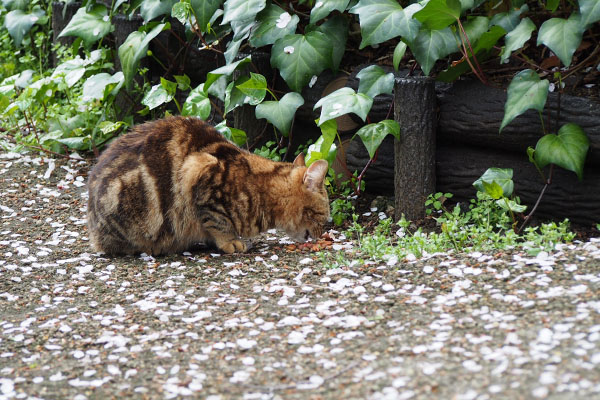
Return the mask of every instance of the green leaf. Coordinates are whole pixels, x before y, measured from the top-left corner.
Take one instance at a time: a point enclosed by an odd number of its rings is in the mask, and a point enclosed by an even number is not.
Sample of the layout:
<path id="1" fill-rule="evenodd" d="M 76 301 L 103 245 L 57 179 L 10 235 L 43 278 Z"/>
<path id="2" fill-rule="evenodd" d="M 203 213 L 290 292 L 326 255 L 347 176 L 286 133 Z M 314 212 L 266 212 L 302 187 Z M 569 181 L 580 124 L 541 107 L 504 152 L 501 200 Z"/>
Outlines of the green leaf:
<path id="1" fill-rule="evenodd" d="M 125 79 L 125 83 L 127 90 L 131 89 L 133 79 L 136 73 L 140 60 L 146 55 L 149 43 L 153 39 L 164 29 L 169 27 L 169 24 L 160 24 L 156 26 L 148 33 L 137 31 L 132 32 L 118 49 L 118 53 Z"/>
<path id="2" fill-rule="evenodd" d="M 581 42 L 584 28 L 579 14 L 572 14 L 567 20 L 560 18 L 553 18 L 545 21 L 541 26 L 538 34 L 537 45 L 544 44 L 553 51 L 566 67 L 570 66 L 573 54 Z"/>
<path id="3" fill-rule="evenodd" d="M 445 28 L 459 19 L 461 12 L 461 3 L 457 0 L 430 0 L 422 10 L 414 14 L 414 18 L 420 21 L 427 29 L 434 30 L 440 30 Z"/>
<path id="4" fill-rule="evenodd" d="M 319 126 L 327 121 L 348 113 L 354 113 L 357 115 L 364 121 L 374 101 L 363 93 L 357 93 L 351 88 L 347 87 L 343 87 L 322 98 L 315 104 L 314 109 L 321 107 L 321 113 L 319 119 Z"/>
<path id="5" fill-rule="evenodd" d="M 216 69 L 208 73 L 204 86 L 204 90 L 208 91 L 212 84 L 216 81 L 223 76 L 227 77 L 231 75 L 236 69 L 242 66 L 251 62 L 251 56 L 247 56 L 247 57 L 224 66 Z"/>
<path id="6" fill-rule="evenodd" d="M 205 120 L 209 117 L 211 109 L 211 105 L 210 100 L 208 96 L 204 90 L 204 84 L 200 84 L 200 85 L 191 91 L 185 101 L 182 108 L 182 115 L 187 116 L 195 116 Z"/>
<path id="7" fill-rule="evenodd" d="M 178 89 L 184 91 L 188 90 L 190 87 L 191 80 L 188 76 L 184 74 L 185 75 L 174 75 L 175 81 L 176 79 Z"/>
<path id="8" fill-rule="evenodd" d="M 399 68 L 399 65 L 406 51 L 407 47 L 406 43 L 402 42 L 404 41 L 399 41 L 394 50 L 393 57 L 393 62 L 394 70 L 397 72 Z"/>
<path id="9" fill-rule="evenodd" d="M 173 5 L 171 12 L 172 17 L 178 19 L 181 24 L 185 25 L 192 11 L 191 4 L 186 2 L 178 2 Z"/>
<path id="10" fill-rule="evenodd" d="M 107 7 L 102 4 L 95 4 L 88 13 L 85 7 L 80 8 L 72 18 L 66 27 L 61 32 L 59 37 L 68 36 L 74 36 L 82 38 L 86 47 L 100 39 L 110 32 L 112 27 Z"/>
<path id="11" fill-rule="evenodd" d="M 518 26 L 507 34 L 505 38 L 505 46 L 501 58 L 500 62 L 504 63 L 508 62 L 509 57 L 513 51 L 521 49 L 525 43 L 530 39 L 532 33 L 536 28 L 535 24 L 531 20 L 530 18 L 525 18 L 521 20 Z"/>
<path id="12" fill-rule="evenodd" d="M 76 83 L 82 78 L 86 71 L 86 65 L 85 61 L 78 56 L 76 58 L 62 63 L 56 67 L 51 76 L 52 79 L 62 79 L 66 82 L 68 87 L 72 87 Z"/>
<path id="13" fill-rule="evenodd" d="M 311 29 L 311 26 L 307 27 L 306 32 L 313 30 L 325 34 L 329 40 L 330 49 L 329 56 L 330 61 L 329 66 L 335 73 L 338 69 L 342 58 L 345 52 L 348 30 L 348 23 L 347 19 L 340 15 L 336 15 L 314 29 Z"/>
<path id="14" fill-rule="evenodd" d="M 279 101 L 265 101 L 257 105 L 255 111 L 255 115 L 257 119 L 265 119 L 276 127 L 280 131 L 283 136 L 288 136 L 296 110 L 305 102 L 301 95 L 295 92 L 289 92 L 282 97 Z"/>
<path id="15" fill-rule="evenodd" d="M 257 105 L 263 100 L 266 94 L 266 80 L 263 75 L 251 73 L 251 76 L 243 76 L 228 85 L 226 90 L 225 105 L 225 112 L 226 114 L 238 106 L 245 104 Z"/>
<path id="16" fill-rule="evenodd" d="M 506 33 L 502 27 L 498 26 L 492 26 L 489 31 L 485 32 L 475 44 L 473 50 L 480 64 L 481 63 L 489 58 L 492 54 L 491 50 L 502 36 Z M 453 82 L 462 74 L 472 69 L 466 61 L 467 60 L 461 60 L 461 62 L 452 66 L 438 75 L 437 80 L 444 82 Z M 469 59 L 473 59 L 472 55 Z"/>
<path id="17" fill-rule="evenodd" d="M 166 15 L 170 15 L 172 10 L 173 6 L 177 0 L 142 0 L 140 8 L 140 13 L 146 23 L 151 20 L 159 16 Z"/>
<path id="18" fill-rule="evenodd" d="M 385 137 L 390 134 L 400 140 L 400 126 L 395 120 L 384 120 L 377 123 L 368 124 L 359 129 L 356 134 L 360 137 L 368 152 L 371 159 L 373 159 L 377 151 Z"/>
<path id="19" fill-rule="evenodd" d="M 86 150 L 90 148 L 90 138 L 86 136 L 87 137 L 80 137 L 60 138 L 56 139 L 56 141 L 65 145 L 69 148 L 77 150 Z"/>
<path id="20" fill-rule="evenodd" d="M 458 50 L 458 45 L 449 27 L 442 30 L 433 30 L 422 29 L 412 43 L 409 43 L 410 48 L 425 74 L 428 75 L 436 61 Z"/>
<path id="21" fill-rule="evenodd" d="M 202 33 L 207 33 L 208 25 L 216 11 L 217 11 L 223 2 L 223 0 L 191 0 L 191 4 L 192 8 L 194 14 L 197 19 L 197 23 Z"/>
<path id="22" fill-rule="evenodd" d="M 233 128 L 226 126 L 226 121 L 222 121 L 222 122 L 216 125 L 215 124 L 215 128 L 227 139 L 235 143 L 236 145 L 241 146 L 245 144 L 247 139 L 245 132 L 239 129 Z"/>
<path id="23" fill-rule="evenodd" d="M 2 113 L 10 103 L 10 101 L 9 97 L 4 95 L 5 94 L 0 94 L 0 113 Z"/>
<path id="24" fill-rule="evenodd" d="M 513 174 L 513 170 L 509 168 L 506 169 L 493 167 L 485 171 L 483 175 L 474 182 L 473 185 L 478 191 L 483 192 L 487 192 L 484 185 L 484 182 L 489 184 L 496 183 L 502 188 L 502 192 L 505 197 L 511 197 L 514 190 Z"/>
<path id="25" fill-rule="evenodd" d="M 349 3 L 349 0 L 317 0 L 311 10 L 310 17 L 310 23 L 314 24 L 320 20 L 328 16 L 332 11 L 337 10 L 341 12 L 345 11 Z"/>
<path id="26" fill-rule="evenodd" d="M 322 124 L 321 127 L 322 135 L 318 138 L 316 142 L 308 147 L 305 162 L 308 167 L 315 161 L 322 159 L 327 160 L 330 166 L 332 165 L 335 160 L 337 152 L 337 148 L 334 142 L 337 135 L 337 124 L 335 120 L 331 120 Z"/>
<path id="27" fill-rule="evenodd" d="M 509 86 L 507 96 L 507 100 L 505 104 L 505 113 L 500 127 L 500 131 L 515 118 L 530 109 L 536 109 L 539 113 L 543 111 L 548 95 L 549 81 L 545 79 L 541 80 L 535 71 L 528 69 L 520 72 L 513 78 Z"/>
<path id="28" fill-rule="evenodd" d="M 580 15 L 582 16 L 581 22 L 584 27 L 590 27 L 594 23 L 600 20 L 600 2 L 597 0 L 579 0 Z"/>
<path id="29" fill-rule="evenodd" d="M 491 183 L 486 182 L 488 181 L 483 181 L 481 182 L 484 188 L 485 193 L 486 193 L 491 197 L 494 199 L 499 199 L 504 196 L 503 195 L 503 191 L 502 187 L 496 182 L 494 181 Z"/>
<path id="30" fill-rule="evenodd" d="M 488 31 L 489 25 L 489 18 L 482 16 L 477 16 L 475 17 L 469 18 L 467 22 L 463 24 L 466 33 L 469 40 L 472 46 L 477 42 L 482 35 Z M 463 33 L 459 29 L 460 36 L 458 37 L 463 38 Z"/>
<path id="31" fill-rule="evenodd" d="M 124 79 L 123 73 L 119 71 L 113 75 L 106 73 L 101 73 L 91 76 L 84 82 L 83 86 L 82 101 L 87 102 L 94 100 L 104 100 L 109 93 L 116 93 L 123 83 Z M 110 88 L 110 92 L 105 89 Z"/>
<path id="32" fill-rule="evenodd" d="M 146 105 L 151 110 L 158 107 L 163 104 L 170 102 L 173 98 L 173 94 L 169 93 L 161 84 L 157 84 L 152 87 L 150 91 L 147 92 L 142 100 L 142 104 Z"/>
<path id="33" fill-rule="evenodd" d="M 271 65 L 279 69 L 282 77 L 293 91 L 300 92 L 304 86 L 308 83 L 313 75 L 318 75 L 330 65 L 331 44 L 329 39 L 324 33 L 313 31 L 303 35 L 298 34 L 290 35 L 276 41 L 271 50 Z"/>
<path id="34" fill-rule="evenodd" d="M 494 15 L 490 21 L 490 25 L 497 25 L 503 28 L 506 32 L 510 32 L 518 26 L 520 22 L 520 15 L 524 12 L 528 11 L 529 8 L 526 4 L 521 7 L 517 9 L 514 9 L 508 12 L 499 13 Z"/>
<path id="35" fill-rule="evenodd" d="M 252 47 L 259 47 L 272 44 L 279 39 L 295 32 L 299 19 L 297 15 L 292 16 L 276 5 L 272 3 L 257 16 L 258 22 L 257 26 L 252 31 L 249 41 Z"/>
<path id="36" fill-rule="evenodd" d="M 360 0 L 354 7 L 350 9 L 350 13 L 358 14 L 361 29 L 362 39 L 359 50 L 369 45 L 381 43 L 395 37 L 401 36 L 409 42 L 415 39 L 419 30 L 421 23 L 412 15 L 421 10 L 422 6 L 417 3 L 412 4 L 404 9 L 400 6 L 396 0 Z"/>
<path id="37" fill-rule="evenodd" d="M 254 19 L 259 12 L 265 8 L 266 4 L 266 0 L 226 0 L 224 6 L 224 15 L 222 25 L 235 20 L 243 20 Z"/>
<path id="38" fill-rule="evenodd" d="M 496 204 L 500 207 L 506 211 L 510 211 L 518 213 L 522 213 L 526 211 L 527 207 L 526 205 L 522 205 L 517 202 L 516 201 L 505 198 L 497 200 L 496 199 Z"/>
<path id="39" fill-rule="evenodd" d="M 31 13 L 26 13 L 19 9 L 14 10 L 7 13 L 4 18 L 4 24 L 7 30 L 15 42 L 15 46 L 19 47 L 23 38 L 30 30 L 32 26 L 40 21 L 45 15 L 44 11 L 39 8 L 35 8 Z"/>
<path id="40" fill-rule="evenodd" d="M 583 129 L 577 124 L 569 123 L 562 126 L 558 131 L 558 135 L 550 134 L 546 135 L 539 139 L 536 145 L 534 156 L 540 169 L 551 163 L 559 166 L 567 170 L 575 172 L 581 181 L 583 178 L 583 169 L 585 160 L 589 146 L 589 141 Z"/>
<path id="41" fill-rule="evenodd" d="M 160 79 L 160 84 L 169 94 L 174 96 L 176 92 L 177 88 L 177 83 L 166 79 L 162 77 Z"/>
<path id="42" fill-rule="evenodd" d="M 552 12 L 556 11 L 557 7 L 558 9 L 559 1 L 561 0 L 547 0 L 546 3 L 546 9 Z"/>
<path id="43" fill-rule="evenodd" d="M 8 10 L 21 10 L 25 11 L 26 10 L 29 3 L 28 1 L 24 0 L 1 0 L 2 5 Z"/>
<path id="44" fill-rule="evenodd" d="M 376 65 L 371 65 L 371 66 L 364 68 L 356 75 L 359 80 L 358 93 L 364 93 L 369 97 L 374 98 L 380 94 L 391 94 L 394 86 L 394 73 L 387 73 L 380 67 Z"/>

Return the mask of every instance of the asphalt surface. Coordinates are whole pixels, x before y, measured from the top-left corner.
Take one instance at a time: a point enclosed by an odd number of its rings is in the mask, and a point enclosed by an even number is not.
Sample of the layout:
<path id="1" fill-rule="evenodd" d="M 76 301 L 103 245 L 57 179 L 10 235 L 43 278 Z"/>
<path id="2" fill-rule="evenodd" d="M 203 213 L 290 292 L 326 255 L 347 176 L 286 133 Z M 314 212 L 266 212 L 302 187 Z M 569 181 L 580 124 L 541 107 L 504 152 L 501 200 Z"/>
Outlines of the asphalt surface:
<path id="1" fill-rule="evenodd" d="M 249 254 L 221 256 L 208 248 L 156 259 L 148 256 L 113 258 L 91 253 L 87 243 L 85 217 L 87 163 L 2 154 L 0 162 L 0 399 L 194 398 L 231 399 L 600 399 L 600 239 L 559 246 L 557 250 L 532 257 L 520 252 L 438 254 L 416 259 L 369 263 L 340 268 L 325 267 L 315 251 L 290 251 L 288 239 L 271 232 L 258 239 Z M 330 232 L 335 241 L 327 252 L 353 252 L 357 245 L 338 232 Z"/>

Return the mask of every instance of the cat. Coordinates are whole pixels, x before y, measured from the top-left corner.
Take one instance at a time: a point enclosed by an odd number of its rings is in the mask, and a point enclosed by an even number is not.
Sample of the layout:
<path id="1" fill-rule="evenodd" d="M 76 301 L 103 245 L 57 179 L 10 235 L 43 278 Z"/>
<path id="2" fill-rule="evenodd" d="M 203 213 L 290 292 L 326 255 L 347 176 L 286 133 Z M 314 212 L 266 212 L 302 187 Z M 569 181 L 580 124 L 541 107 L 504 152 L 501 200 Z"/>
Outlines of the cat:
<path id="1" fill-rule="evenodd" d="M 243 252 L 247 250 L 245 240 L 274 227 L 283 230 L 294 239 L 300 241 L 320 237 L 330 216 L 329 201 L 324 181 L 328 168 L 327 160 L 319 160 L 306 167 L 302 152 L 292 163 L 272 161 L 244 150 L 229 141 L 208 123 L 194 117 L 171 117 L 135 126 L 131 132 L 114 140 L 99 157 L 88 178 L 88 229 L 90 244 L 95 251 L 113 255 L 146 253 L 154 256 L 185 251 L 198 242 L 209 242 L 225 253 Z"/>

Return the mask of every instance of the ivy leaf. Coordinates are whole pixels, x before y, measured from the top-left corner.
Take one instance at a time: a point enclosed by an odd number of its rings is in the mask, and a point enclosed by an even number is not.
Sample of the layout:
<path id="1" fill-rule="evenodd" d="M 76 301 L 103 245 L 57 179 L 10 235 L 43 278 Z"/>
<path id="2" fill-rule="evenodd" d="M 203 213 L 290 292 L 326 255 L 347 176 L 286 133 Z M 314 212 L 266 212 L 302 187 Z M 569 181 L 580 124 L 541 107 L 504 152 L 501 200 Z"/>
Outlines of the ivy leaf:
<path id="1" fill-rule="evenodd" d="M 106 73 L 101 73 L 91 76 L 84 82 L 83 87 L 82 99 L 84 102 L 88 102 L 92 100 L 104 100 L 109 93 L 116 94 L 122 85 L 124 80 L 123 72 L 119 71 L 113 75 Z"/>
<path id="2" fill-rule="evenodd" d="M 457 50 L 458 45 L 449 27 L 442 30 L 429 30 L 425 29 L 421 30 L 413 42 L 409 43 L 410 48 L 425 74 L 428 75 L 436 61 Z"/>
<path id="3" fill-rule="evenodd" d="M 371 66 L 364 68 L 356 75 L 359 80 L 358 93 L 364 93 L 369 97 L 374 98 L 380 94 L 391 94 L 394 86 L 394 73 L 387 73 L 380 67 L 376 65 L 371 65 Z"/>
<path id="4" fill-rule="evenodd" d="M 532 32 L 537 28 L 530 18 L 525 18 L 521 20 L 518 26 L 507 34 L 505 38 L 505 47 L 501 56 L 500 62 L 504 63 L 508 62 L 508 59 L 513 51 L 521 49 L 526 42 L 530 39 Z"/>
<path id="5" fill-rule="evenodd" d="M 204 84 L 201 84 L 191 91 L 185 101 L 182 108 L 182 115 L 187 116 L 195 116 L 205 120 L 209 117 L 211 109 L 211 105 L 210 100 L 208 96 L 204 90 Z"/>
<path id="6" fill-rule="evenodd" d="M 421 23 L 412 15 L 421 10 L 422 6 L 417 3 L 412 4 L 404 9 L 400 6 L 396 0 L 360 0 L 354 7 L 350 9 L 350 13 L 358 14 L 361 30 L 362 39 L 359 50 L 369 45 L 377 44 L 398 36 L 401 36 L 410 42 L 416 38 Z"/>
<path id="7" fill-rule="evenodd" d="M 196 18 L 197 23 L 202 33 L 206 33 L 209 24 L 212 18 L 215 13 L 219 8 L 223 2 L 223 0 L 191 0 L 191 4 L 193 12 Z"/>
<path id="8" fill-rule="evenodd" d="M 207 73 L 207 77 L 204 86 L 204 91 L 209 91 L 209 89 L 213 83 L 223 76 L 227 77 L 231 75 L 238 67 L 242 66 L 251 62 L 251 56 L 247 56 L 247 57 L 224 66 Z"/>
<path id="9" fill-rule="evenodd" d="M 488 30 L 489 26 L 489 18 L 482 16 L 471 17 L 464 25 L 464 28 L 466 33 L 469 40 L 472 45 L 477 42 L 482 35 Z M 463 33 L 459 29 L 460 38 L 463 38 Z"/>
<path id="10" fill-rule="evenodd" d="M 192 10 L 190 3 L 182 2 L 178 2 L 173 5 L 171 12 L 171 16 L 179 21 L 183 25 L 185 25 L 189 17 Z"/>
<path id="11" fill-rule="evenodd" d="M 39 8 L 35 8 L 31 13 L 26 13 L 19 9 L 14 10 L 7 13 L 4 18 L 5 18 L 4 25 L 15 42 L 15 46 L 19 47 L 23 38 L 30 30 L 33 25 L 40 22 L 40 21 L 45 15 L 44 11 Z"/>
<path id="12" fill-rule="evenodd" d="M 493 199 L 499 199 L 503 197 L 503 191 L 502 187 L 495 181 L 492 181 L 492 183 L 489 183 L 485 181 L 481 181 L 482 185 L 484 188 L 484 192 L 488 194 Z"/>
<path id="13" fill-rule="evenodd" d="M 406 43 L 402 41 L 400 41 L 396 46 L 393 53 L 393 62 L 394 70 L 397 72 L 399 68 L 399 65 L 406 51 L 407 47 Z"/>
<path id="14" fill-rule="evenodd" d="M 430 0 L 422 10 L 414 14 L 414 18 L 420 21 L 427 29 L 434 30 L 438 30 L 446 28 L 460 18 L 461 10 L 461 4 L 459 0 Z"/>
<path id="15" fill-rule="evenodd" d="M 315 4 L 311 10 L 310 17 L 310 24 L 314 24 L 320 20 L 328 16 L 332 11 L 337 10 L 341 12 L 345 11 L 349 3 L 349 0 L 318 0 Z"/>
<path id="16" fill-rule="evenodd" d="M 334 142 L 337 135 L 337 122 L 334 120 L 330 120 L 320 124 L 322 135 L 318 138 L 316 142 L 308 147 L 305 162 L 308 167 L 315 161 L 322 159 L 327 160 L 330 166 L 332 165 L 335 160 L 337 152 L 337 148 Z"/>
<path id="17" fill-rule="evenodd" d="M 527 207 L 526 205 L 522 205 L 515 201 L 510 199 L 505 198 L 496 200 L 496 204 L 504 210 L 506 211 L 510 211 L 518 213 L 522 213 L 526 211 Z"/>
<path id="18" fill-rule="evenodd" d="M 118 49 L 118 54 L 125 79 L 125 83 L 127 90 L 131 89 L 133 78 L 137 70 L 140 60 L 146 55 L 149 43 L 153 39 L 164 29 L 168 29 L 170 24 L 160 24 L 156 26 L 148 33 L 137 31 L 132 32 Z"/>
<path id="19" fill-rule="evenodd" d="M 62 138 L 54 139 L 58 142 L 66 146 L 71 149 L 80 150 L 86 150 L 90 148 L 90 139 L 89 135 L 84 137 L 74 137 Z"/>
<path id="20" fill-rule="evenodd" d="M 163 104 L 170 102 L 173 98 L 173 95 L 164 88 L 162 84 L 157 84 L 152 87 L 150 91 L 147 92 L 142 100 L 142 104 L 146 105 L 151 110 L 158 107 Z"/>
<path id="21" fill-rule="evenodd" d="M 540 168 L 552 163 L 577 174 L 579 180 L 583 180 L 583 168 L 589 145 L 589 141 L 584 131 L 579 125 L 573 123 L 569 123 L 562 126 L 559 130 L 557 135 L 553 134 L 546 135 L 539 139 L 536 145 L 534 156 Z"/>
<path id="22" fill-rule="evenodd" d="M 509 86 L 505 106 L 504 116 L 500 127 L 500 131 L 515 118 L 530 109 L 536 109 L 539 113 L 543 111 L 548 95 L 549 81 L 545 79 L 541 80 L 535 71 L 528 69 L 520 72 L 513 78 Z"/>
<path id="23" fill-rule="evenodd" d="M 342 58 L 345 52 L 348 29 L 348 23 L 347 19 L 340 15 L 336 15 L 314 29 L 314 31 L 320 32 L 326 35 L 329 39 L 330 49 L 329 53 L 330 57 L 330 67 L 333 71 L 337 71 Z M 306 31 L 309 32 L 311 27 L 307 27 Z"/>
<path id="24" fill-rule="evenodd" d="M 82 78 L 86 71 L 85 67 L 87 63 L 79 57 L 74 58 L 76 59 L 69 60 L 62 63 L 56 67 L 51 76 L 52 79 L 58 79 L 56 78 L 64 79 L 68 87 L 72 87 L 76 83 Z"/>
<path id="25" fill-rule="evenodd" d="M 235 20 L 243 20 L 254 19 L 259 12 L 265 8 L 266 4 L 266 0 L 226 0 L 224 6 L 224 15 L 222 25 Z"/>
<path id="26" fill-rule="evenodd" d="M 1 2 L 4 7 L 8 10 L 21 10 L 25 11 L 26 10 L 29 3 L 28 1 L 24 0 L 2 0 Z"/>
<path id="27" fill-rule="evenodd" d="M 581 24 L 586 27 L 590 27 L 594 23 L 600 20 L 600 3 L 596 0 L 579 0 L 580 13 L 582 17 Z"/>
<path id="28" fill-rule="evenodd" d="M 177 0 L 145 0 L 141 2 L 140 12 L 145 22 L 147 22 L 159 16 L 166 15 L 170 15 L 173 7 Z"/>
<path id="29" fill-rule="evenodd" d="M 366 125 L 359 129 L 356 134 L 360 137 L 368 152 L 371 159 L 373 159 L 376 152 L 387 135 L 391 134 L 392 135 L 399 140 L 400 138 L 400 126 L 396 121 L 387 119 L 379 122 Z"/>
<path id="30" fill-rule="evenodd" d="M 256 105 L 262 102 L 266 94 L 266 80 L 263 75 L 251 73 L 251 76 L 243 76 L 232 82 L 227 86 L 225 100 L 225 112 L 226 114 L 240 105 L 247 104 Z"/>
<path id="31" fill-rule="evenodd" d="M 61 32 L 59 37 L 68 36 L 74 36 L 82 38 L 86 46 L 90 45 L 94 42 L 102 38 L 111 31 L 112 27 L 107 7 L 102 4 L 95 4 L 90 11 L 86 11 L 86 7 L 82 7 L 77 11 L 68 24 Z"/>
<path id="32" fill-rule="evenodd" d="M 236 145 L 241 146 L 245 144 L 247 139 L 245 132 L 239 129 L 229 127 L 226 125 L 226 121 L 223 121 L 215 126 L 218 132 L 219 132 L 227 139 L 235 143 Z"/>
<path id="33" fill-rule="evenodd" d="M 501 27 L 496 25 L 491 27 L 489 31 L 485 32 L 474 45 L 473 50 L 477 58 L 480 63 L 490 57 L 491 53 L 490 51 L 495 45 L 501 37 L 505 35 L 505 30 Z M 444 82 L 453 82 L 462 74 L 472 69 L 466 61 L 467 60 L 462 60 L 462 62 L 452 66 L 438 75 L 437 80 Z"/>
<path id="34" fill-rule="evenodd" d="M 545 21 L 541 26 L 538 34 L 537 45 L 543 44 L 551 49 L 567 68 L 571 63 L 573 54 L 581 42 L 584 29 L 580 14 L 572 14 L 567 20 L 560 18 L 553 18 Z"/>
<path id="35" fill-rule="evenodd" d="M 493 167 L 486 170 L 483 175 L 474 182 L 473 185 L 479 192 L 487 192 L 484 183 L 491 184 L 495 183 L 501 187 L 504 197 L 511 197 L 514 190 L 513 173 L 513 169 L 507 168 L 499 168 Z M 493 198 L 499 198 L 498 196 Z"/>
<path id="36" fill-rule="evenodd" d="M 515 9 L 508 12 L 499 13 L 494 15 L 490 21 L 490 25 L 494 26 L 495 25 L 501 26 L 506 32 L 510 32 L 518 26 L 520 22 L 520 15 L 524 12 L 528 11 L 529 7 L 525 4 L 518 9 Z"/>
<path id="37" fill-rule="evenodd" d="M 343 87 L 322 98 L 315 104 L 314 109 L 321 107 L 321 112 L 318 125 L 320 125 L 327 121 L 348 113 L 354 113 L 357 115 L 364 121 L 372 106 L 373 100 L 364 94 L 362 93 L 357 93 L 351 88 L 347 87 Z"/>
<path id="38" fill-rule="evenodd" d="M 282 97 L 279 101 L 265 101 L 256 106 L 255 113 L 257 119 L 266 119 L 278 129 L 283 136 L 288 136 L 296 110 L 305 102 L 301 95 L 295 92 L 289 92 Z"/>
<path id="39" fill-rule="evenodd" d="M 299 19 L 297 15 L 292 16 L 276 5 L 272 3 L 257 16 L 258 22 L 250 37 L 250 44 L 254 47 L 259 47 L 272 44 L 279 39 L 295 32 Z"/>
<path id="40" fill-rule="evenodd" d="M 318 75 L 331 64 L 330 57 L 327 56 L 331 54 L 331 45 L 330 40 L 324 33 L 313 31 L 304 35 L 296 34 L 287 36 L 276 41 L 272 48 L 271 55 L 271 65 L 279 69 L 282 77 L 293 91 L 300 92 L 304 86 L 308 83 L 313 75 Z"/>

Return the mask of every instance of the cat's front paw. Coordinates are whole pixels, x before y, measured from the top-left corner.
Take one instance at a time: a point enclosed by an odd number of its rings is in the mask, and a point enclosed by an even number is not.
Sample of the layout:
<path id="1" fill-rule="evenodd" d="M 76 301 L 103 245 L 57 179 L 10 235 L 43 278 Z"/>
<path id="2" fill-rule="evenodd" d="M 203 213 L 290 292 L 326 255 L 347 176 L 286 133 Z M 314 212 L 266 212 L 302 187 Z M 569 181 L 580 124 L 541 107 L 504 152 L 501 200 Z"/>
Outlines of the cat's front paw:
<path id="1" fill-rule="evenodd" d="M 233 240 L 229 242 L 228 242 L 221 246 L 220 245 L 221 250 L 225 252 L 226 253 L 231 254 L 235 252 L 244 252 L 248 249 L 247 248 L 246 244 L 242 241 L 238 240 Z"/>

